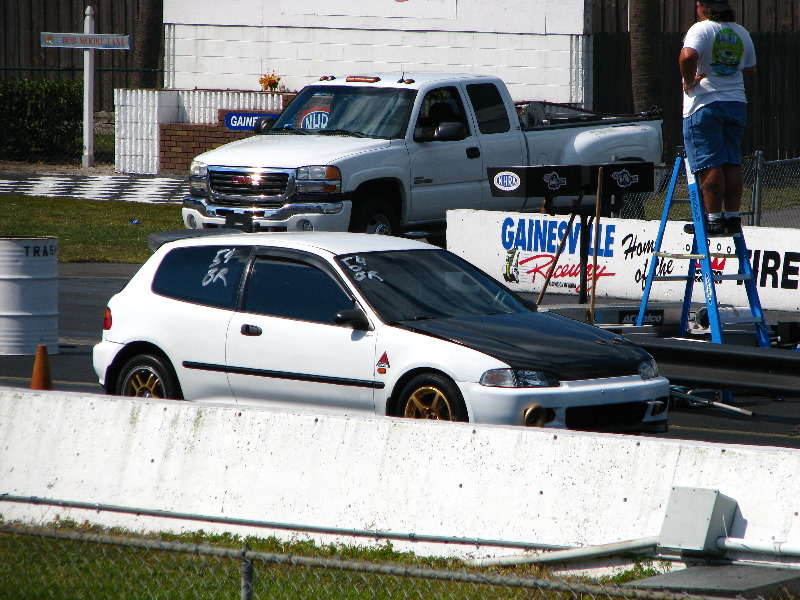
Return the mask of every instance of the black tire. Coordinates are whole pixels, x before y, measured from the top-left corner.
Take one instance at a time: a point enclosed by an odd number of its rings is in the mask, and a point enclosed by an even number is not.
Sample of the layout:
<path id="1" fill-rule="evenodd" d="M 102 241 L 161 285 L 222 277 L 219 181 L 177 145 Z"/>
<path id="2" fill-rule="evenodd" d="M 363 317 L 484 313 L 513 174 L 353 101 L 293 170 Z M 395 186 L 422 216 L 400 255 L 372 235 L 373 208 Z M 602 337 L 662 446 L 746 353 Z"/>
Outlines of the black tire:
<path id="1" fill-rule="evenodd" d="M 396 416 L 409 418 L 468 422 L 467 409 L 459 389 L 452 381 L 438 374 L 429 373 L 416 376 L 404 386 L 399 396 L 396 406 Z"/>
<path id="2" fill-rule="evenodd" d="M 383 198 L 373 196 L 360 199 L 353 202 L 350 224 L 350 232 L 366 233 L 384 235 L 398 235 L 399 231 L 398 218 L 391 204 Z"/>
<path id="3" fill-rule="evenodd" d="M 115 395 L 149 398 L 174 399 L 182 399 L 182 393 L 174 370 L 168 360 L 158 354 L 142 354 L 129 359 L 124 365 L 117 380 Z"/>

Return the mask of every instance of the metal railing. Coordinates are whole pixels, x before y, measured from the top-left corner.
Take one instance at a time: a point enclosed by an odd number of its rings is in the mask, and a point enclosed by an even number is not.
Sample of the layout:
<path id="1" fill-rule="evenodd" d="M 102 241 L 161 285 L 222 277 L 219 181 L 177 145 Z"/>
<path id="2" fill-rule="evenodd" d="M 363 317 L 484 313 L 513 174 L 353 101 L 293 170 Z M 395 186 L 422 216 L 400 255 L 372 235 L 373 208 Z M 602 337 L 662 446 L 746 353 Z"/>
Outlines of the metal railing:
<path id="1" fill-rule="evenodd" d="M 800 158 L 766 161 L 762 152 L 758 151 L 754 155 L 743 157 L 742 162 L 745 185 L 741 215 L 745 224 L 784 228 L 800 228 Z M 652 193 L 638 194 L 630 194 L 626 199 L 626 204 L 619 216 L 626 218 L 642 218 L 655 221 L 660 218 L 666 196 L 668 182 L 672 165 L 658 166 L 655 173 L 656 191 Z M 681 173 L 675 193 L 678 198 L 688 198 L 685 175 Z M 689 204 L 675 208 L 671 214 L 677 218 L 691 219 Z"/>
<path id="2" fill-rule="evenodd" d="M 604 600 L 638 598 L 644 600 L 698 600 L 701 596 L 652 590 L 645 586 L 592 581 L 586 578 L 557 577 L 542 566 L 480 567 L 452 558 L 427 559 L 426 566 L 418 566 L 424 561 L 412 553 L 393 552 L 389 536 L 375 535 L 372 545 L 366 542 L 364 547 L 319 545 L 307 541 L 306 533 L 324 531 L 338 536 L 343 530 L 300 526 L 291 533 L 292 542 L 282 542 L 274 538 L 242 537 L 232 534 L 203 535 L 202 531 L 181 534 L 133 535 L 126 531 L 110 530 L 86 522 L 80 526 L 67 514 L 43 524 L 0 521 L 0 599 L 150 600 L 240 598 L 244 600 L 268 599 L 348 599 L 352 598 L 461 600 L 474 599 Z M 200 515 L 4 495 L 0 499 L 20 506 L 43 505 L 92 510 L 94 514 L 132 512 L 138 517 L 166 518 L 201 523 Z M 284 524 L 264 523 L 227 517 L 204 521 L 205 528 L 228 524 L 234 532 L 237 525 L 286 529 Z M 626 580 L 642 579 L 657 572 L 638 559 Z M 462 538 L 440 538 L 446 542 L 463 543 Z M 499 541 L 488 545 L 508 545 Z M 471 540 L 479 547 L 482 540 Z"/>

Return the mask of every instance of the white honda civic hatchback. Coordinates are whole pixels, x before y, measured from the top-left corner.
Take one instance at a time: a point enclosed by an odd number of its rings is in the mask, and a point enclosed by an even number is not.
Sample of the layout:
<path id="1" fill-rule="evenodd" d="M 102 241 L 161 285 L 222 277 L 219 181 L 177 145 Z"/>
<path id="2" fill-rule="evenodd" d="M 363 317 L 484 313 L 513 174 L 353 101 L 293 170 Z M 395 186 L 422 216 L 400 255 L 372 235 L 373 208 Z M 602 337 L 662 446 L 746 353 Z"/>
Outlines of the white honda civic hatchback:
<path id="1" fill-rule="evenodd" d="M 187 238 L 163 244 L 107 306 L 102 340 L 94 349 L 94 367 L 103 386 L 111 394 L 278 407 L 331 412 L 607 431 L 666 431 L 669 386 L 650 355 L 619 336 L 529 305 L 507 288 L 455 254 L 421 242 L 386 236 L 345 233 L 304 232 L 300 233 L 238 233 Z"/>

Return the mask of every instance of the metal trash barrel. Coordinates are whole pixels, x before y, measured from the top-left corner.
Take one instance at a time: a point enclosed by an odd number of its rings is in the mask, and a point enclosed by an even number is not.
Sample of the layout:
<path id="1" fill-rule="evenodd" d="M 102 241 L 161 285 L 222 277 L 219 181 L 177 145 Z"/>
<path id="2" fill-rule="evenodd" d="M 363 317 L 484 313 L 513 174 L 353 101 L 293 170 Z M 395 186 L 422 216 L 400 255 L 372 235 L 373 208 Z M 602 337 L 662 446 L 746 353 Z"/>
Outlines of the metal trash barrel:
<path id="1" fill-rule="evenodd" d="M 57 254 L 57 237 L 0 237 L 0 355 L 35 355 L 39 344 L 46 344 L 49 354 L 58 354 Z"/>

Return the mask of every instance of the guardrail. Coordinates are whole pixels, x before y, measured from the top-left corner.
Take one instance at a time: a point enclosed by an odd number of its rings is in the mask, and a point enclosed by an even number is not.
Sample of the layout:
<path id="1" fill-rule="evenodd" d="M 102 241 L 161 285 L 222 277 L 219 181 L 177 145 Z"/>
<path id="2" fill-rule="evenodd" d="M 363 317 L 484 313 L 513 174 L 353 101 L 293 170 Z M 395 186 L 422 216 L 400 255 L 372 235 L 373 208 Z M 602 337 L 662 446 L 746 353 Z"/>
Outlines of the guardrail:
<path id="1" fill-rule="evenodd" d="M 769 394 L 796 395 L 800 392 L 800 351 L 721 344 L 710 344 L 674 338 L 659 338 L 628 335 L 628 339 L 647 351 L 657 360 L 660 372 L 674 384 L 707 388 L 714 387 L 732 391 L 764 392 Z"/>

